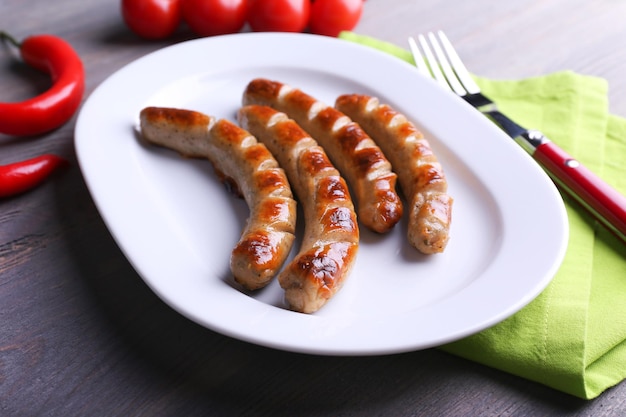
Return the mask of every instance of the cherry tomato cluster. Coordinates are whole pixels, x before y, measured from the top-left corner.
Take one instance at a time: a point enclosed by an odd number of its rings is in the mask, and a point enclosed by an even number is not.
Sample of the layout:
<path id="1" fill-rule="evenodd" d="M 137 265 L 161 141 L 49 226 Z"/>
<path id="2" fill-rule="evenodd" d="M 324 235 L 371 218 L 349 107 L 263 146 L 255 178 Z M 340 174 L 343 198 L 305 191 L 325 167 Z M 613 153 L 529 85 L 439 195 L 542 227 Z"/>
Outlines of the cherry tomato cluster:
<path id="1" fill-rule="evenodd" d="M 172 35 L 183 20 L 194 33 L 200 36 L 209 36 L 234 33 L 241 31 L 245 24 L 249 24 L 252 31 L 302 32 L 308 29 L 312 33 L 329 36 L 337 36 L 341 31 L 353 29 L 360 19 L 364 0 L 121 0 L 122 16 L 129 28 L 138 35 L 147 39 L 162 39 Z"/>

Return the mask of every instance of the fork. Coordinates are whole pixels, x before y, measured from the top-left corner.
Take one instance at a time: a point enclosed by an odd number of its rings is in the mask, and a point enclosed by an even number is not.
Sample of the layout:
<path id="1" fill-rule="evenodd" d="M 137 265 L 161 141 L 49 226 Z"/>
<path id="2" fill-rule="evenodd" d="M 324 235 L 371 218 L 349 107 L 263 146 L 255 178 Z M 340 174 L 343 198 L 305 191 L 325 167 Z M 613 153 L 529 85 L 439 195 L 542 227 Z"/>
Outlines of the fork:
<path id="1" fill-rule="evenodd" d="M 481 92 L 480 88 L 474 81 L 444 32 L 438 31 L 436 36 L 431 31 L 426 35 L 418 35 L 419 47 L 414 38 L 409 37 L 409 43 L 416 66 L 421 73 L 436 80 L 442 87 L 453 92 L 490 118 L 534 158 L 538 162 L 559 188 L 577 201 L 620 239 L 626 243 L 626 198 L 571 156 L 552 142 L 542 132 L 524 128 L 499 111 L 496 104 Z"/>

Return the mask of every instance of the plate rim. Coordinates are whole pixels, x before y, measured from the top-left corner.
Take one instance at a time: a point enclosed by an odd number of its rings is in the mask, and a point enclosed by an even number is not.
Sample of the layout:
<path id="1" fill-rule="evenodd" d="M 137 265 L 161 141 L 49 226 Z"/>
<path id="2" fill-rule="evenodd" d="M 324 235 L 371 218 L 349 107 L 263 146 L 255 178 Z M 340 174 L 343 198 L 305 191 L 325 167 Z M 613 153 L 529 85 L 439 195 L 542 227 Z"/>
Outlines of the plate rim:
<path id="1" fill-rule="evenodd" d="M 139 262 L 136 255 L 137 250 L 124 233 L 120 231 L 119 218 L 112 218 L 110 206 L 104 199 L 99 175 L 91 164 L 93 157 L 90 153 L 86 122 L 101 98 L 102 93 L 113 87 L 129 73 L 163 57 L 179 54 L 184 50 L 204 49 L 227 44 L 270 44 L 283 47 L 308 46 L 329 48 L 351 53 L 363 62 L 369 60 L 408 77 L 414 77 L 415 83 L 430 90 L 429 97 L 438 89 L 432 80 L 425 78 L 407 63 L 377 50 L 347 41 L 307 34 L 265 33 L 242 33 L 211 38 L 200 38 L 169 46 L 150 53 L 127 64 L 109 76 L 87 98 L 78 115 L 75 131 L 75 142 L 79 164 L 89 190 L 100 213 L 117 244 L 145 283 L 166 303 L 183 315 L 207 328 L 238 339 L 272 348 L 305 353 L 333 355 L 370 355 L 396 353 L 428 348 L 462 338 L 491 326 L 515 313 L 535 298 L 551 281 L 563 260 L 567 246 L 568 231 L 567 216 L 563 201 L 552 183 L 538 166 L 531 175 L 531 181 L 537 181 L 553 198 L 551 210 L 558 214 L 554 218 L 561 223 L 554 227 L 562 233 L 552 244 L 555 258 L 546 266 L 543 277 L 512 305 L 501 308 L 499 312 L 456 332 L 426 341 L 404 341 L 400 343 L 376 343 L 369 346 L 356 346 L 342 339 L 337 345 L 322 342 L 316 345 L 304 344 L 267 335 L 251 334 L 214 319 L 210 320 L 184 308 L 152 280 L 144 262 Z M 468 123 L 494 135 L 498 140 L 507 141 L 507 145 L 497 145 L 508 148 L 521 161 L 527 158 L 528 167 L 535 163 L 522 151 L 518 151 L 517 144 L 509 145 L 510 139 L 497 129 L 485 118 L 461 100 L 454 100 L 442 90 L 433 96 L 441 103 L 452 106 L 461 118 L 461 123 Z M 307 323 L 313 320 L 320 320 L 319 316 L 289 312 L 286 322 L 294 320 Z M 327 318 L 321 318 L 325 325 L 334 326 Z M 264 311 L 275 307 L 268 306 L 259 309 Z M 277 61 L 287 62 L 284 55 Z M 342 61 L 341 66 L 353 65 Z M 247 318 L 241 317 L 241 323 L 245 322 Z M 454 302 L 455 295 L 447 302 Z M 230 65 L 242 65 L 230 61 Z M 330 71 L 342 71 L 333 67 Z"/>

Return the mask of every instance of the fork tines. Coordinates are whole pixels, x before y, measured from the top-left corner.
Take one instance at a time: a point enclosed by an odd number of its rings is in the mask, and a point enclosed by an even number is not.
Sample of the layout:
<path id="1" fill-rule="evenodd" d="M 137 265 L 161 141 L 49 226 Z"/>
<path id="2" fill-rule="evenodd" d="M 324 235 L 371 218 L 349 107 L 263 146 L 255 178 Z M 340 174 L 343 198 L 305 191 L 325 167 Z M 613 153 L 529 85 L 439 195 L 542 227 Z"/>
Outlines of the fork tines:
<path id="1" fill-rule="evenodd" d="M 478 93 L 480 90 L 471 77 L 471 76 L 443 31 L 437 31 L 437 37 L 434 33 L 430 32 L 425 36 L 421 34 L 418 36 L 419 46 L 413 37 L 409 37 L 409 44 L 418 70 L 427 76 L 435 79 L 445 88 L 454 91 L 457 95 L 462 96 Z"/>

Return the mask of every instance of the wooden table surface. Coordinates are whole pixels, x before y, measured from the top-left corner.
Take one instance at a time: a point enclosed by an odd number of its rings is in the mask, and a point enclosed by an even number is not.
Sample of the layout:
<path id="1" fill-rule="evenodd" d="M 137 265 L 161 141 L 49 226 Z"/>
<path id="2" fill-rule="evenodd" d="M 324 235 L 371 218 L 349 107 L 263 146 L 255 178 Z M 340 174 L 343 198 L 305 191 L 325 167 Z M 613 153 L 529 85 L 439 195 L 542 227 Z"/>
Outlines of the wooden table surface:
<path id="1" fill-rule="evenodd" d="M 367 357 L 324 357 L 284 352 L 238 341 L 203 328 L 168 308 L 144 283 L 115 244 L 93 202 L 77 164 L 73 143 L 74 119 L 60 129 L 41 137 L 18 139 L 0 135 L 0 165 L 50 151 L 68 158 L 73 165 L 32 192 L 0 201 L 0 416 L 197 416 L 264 415 L 283 416 L 613 416 L 626 414 L 626 384 L 622 383 L 593 401 L 583 401 L 538 384 L 431 349 L 396 355 Z M 626 1 L 537 0 L 449 2 L 441 0 L 368 0 L 357 31 L 405 46 L 408 35 L 444 28 L 474 73 L 492 78 L 522 78 L 568 69 L 605 78 L 610 82 L 610 106 L 613 113 L 626 117 Z M 191 36 L 184 30 L 168 41 L 150 42 L 136 38 L 122 23 L 117 0 L 0 0 L 0 28 L 19 38 L 45 31 L 65 38 L 78 50 L 86 66 L 87 95 L 113 72 L 142 55 Z M 47 78 L 14 62 L 6 48 L 0 48 L 0 101 L 16 101 L 35 95 L 47 86 Z"/>

